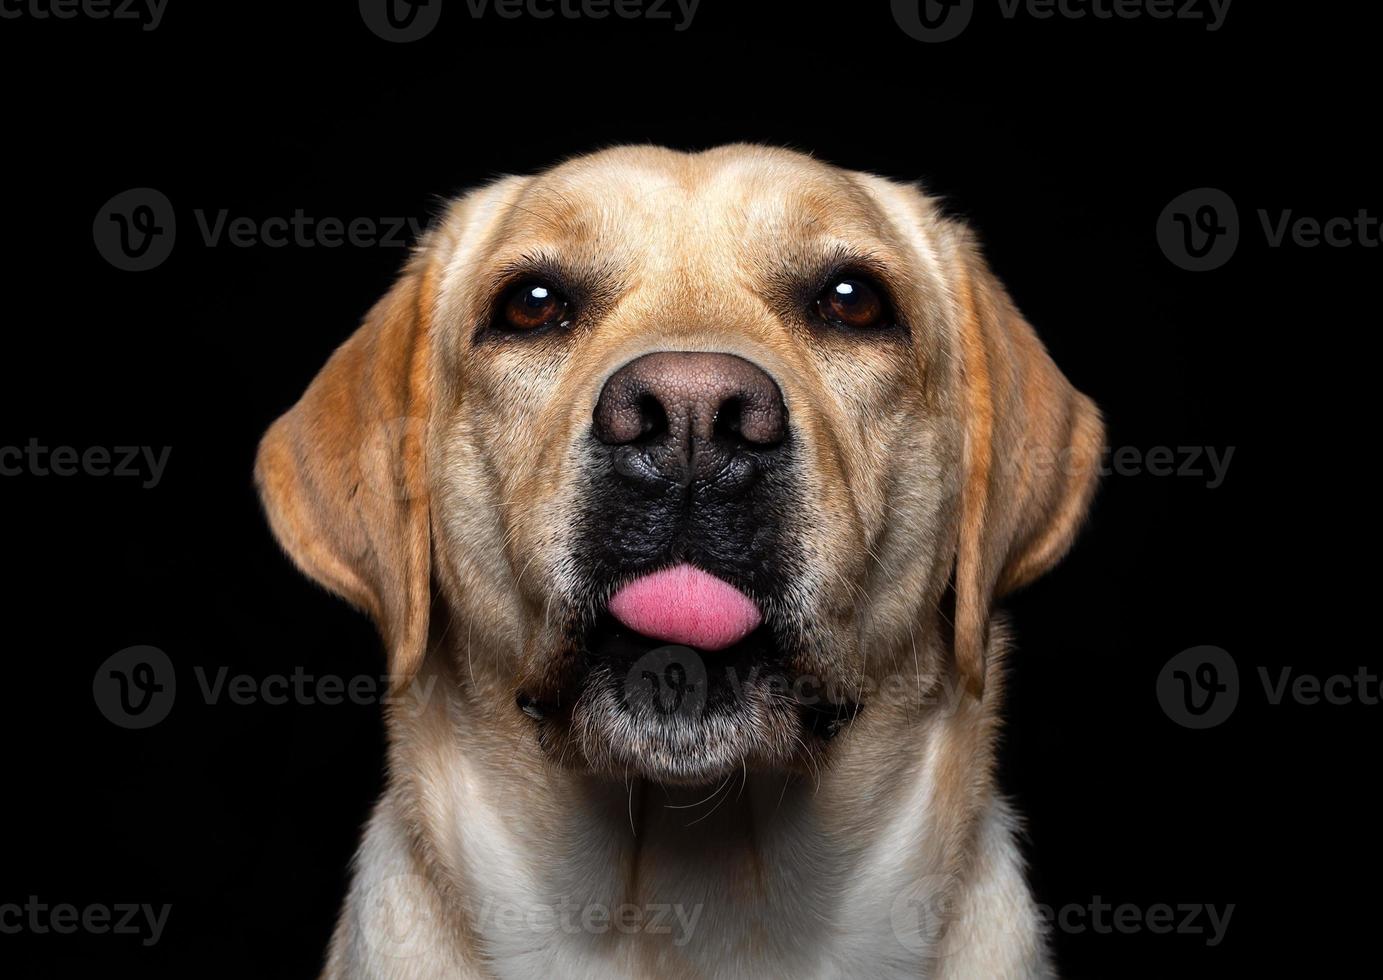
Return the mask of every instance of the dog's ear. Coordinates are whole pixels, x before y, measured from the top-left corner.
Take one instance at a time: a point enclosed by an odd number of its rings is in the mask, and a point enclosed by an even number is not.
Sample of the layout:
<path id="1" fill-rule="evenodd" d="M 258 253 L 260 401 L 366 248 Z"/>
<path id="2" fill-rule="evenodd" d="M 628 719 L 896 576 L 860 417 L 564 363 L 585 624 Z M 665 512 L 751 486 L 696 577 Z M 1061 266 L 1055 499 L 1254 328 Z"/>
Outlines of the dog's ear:
<path id="1" fill-rule="evenodd" d="M 1068 382 L 968 238 L 959 246 L 957 296 L 961 308 L 960 361 L 964 441 L 959 534 L 955 570 L 955 648 L 960 673 L 968 689 L 978 697 L 984 690 L 991 607 L 1000 596 L 1037 578 L 1061 558 L 1073 539 L 1093 496 L 1105 434 L 1097 406 Z"/>
<path id="2" fill-rule="evenodd" d="M 302 572 L 372 616 L 390 652 L 390 672 L 397 686 L 408 680 L 423 658 L 427 641 L 430 598 L 430 531 L 424 443 L 428 414 L 429 314 L 433 296 L 426 252 L 416 255 L 387 295 L 374 306 L 356 332 L 336 350 L 297 403 L 271 426 L 258 447 L 255 481 L 275 537 Z"/>

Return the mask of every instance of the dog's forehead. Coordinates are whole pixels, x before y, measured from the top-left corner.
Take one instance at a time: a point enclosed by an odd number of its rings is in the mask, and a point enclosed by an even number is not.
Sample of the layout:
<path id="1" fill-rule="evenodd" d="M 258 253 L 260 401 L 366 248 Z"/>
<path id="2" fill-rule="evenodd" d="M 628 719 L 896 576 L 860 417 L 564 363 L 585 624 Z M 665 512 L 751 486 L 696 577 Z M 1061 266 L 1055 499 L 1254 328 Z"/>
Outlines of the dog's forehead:
<path id="1" fill-rule="evenodd" d="M 501 237 L 509 242 L 552 247 L 559 250 L 598 249 L 630 257 L 670 252 L 685 259 L 692 248 L 696 253 L 758 249 L 768 244 L 779 249 L 819 242 L 888 242 L 894 237 L 888 218 L 865 184 L 849 172 L 795 152 L 765 147 L 733 146 L 694 154 L 652 147 L 624 147 L 577 158 L 531 178 L 509 214 Z"/>

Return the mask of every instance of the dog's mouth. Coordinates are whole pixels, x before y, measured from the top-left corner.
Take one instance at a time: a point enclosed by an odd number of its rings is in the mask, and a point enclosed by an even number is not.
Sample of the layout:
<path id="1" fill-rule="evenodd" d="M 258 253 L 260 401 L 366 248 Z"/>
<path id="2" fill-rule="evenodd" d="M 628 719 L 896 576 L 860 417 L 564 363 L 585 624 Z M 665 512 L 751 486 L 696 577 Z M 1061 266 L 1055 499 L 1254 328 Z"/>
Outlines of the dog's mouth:
<path id="1" fill-rule="evenodd" d="M 727 581 L 686 563 L 642 575 L 615 592 L 604 609 L 577 637 L 562 710 L 559 704 L 540 704 L 520 694 L 519 706 L 540 724 L 540 740 L 553 756 L 613 774 L 632 772 L 667 783 L 705 784 L 742 768 L 807 769 L 819 764 L 812 758 L 859 710 L 830 696 L 797 666 L 798 637 L 765 612 L 759 603 Z"/>
<path id="2" fill-rule="evenodd" d="M 726 580 L 686 562 L 639 576 L 616 591 L 585 636 L 584 651 L 588 686 L 606 687 L 629 721 L 658 728 L 684 728 L 735 718 L 750 705 L 757 685 L 786 677 L 787 659 L 758 602 Z"/>
<path id="3" fill-rule="evenodd" d="M 714 717 L 732 718 L 749 706 L 758 685 L 783 682 L 788 675 L 786 660 L 770 626 L 761 622 L 731 642 L 724 642 L 711 649 L 637 631 L 609 611 L 598 618 L 589 633 L 586 649 L 587 684 L 610 684 L 619 709 L 637 722 L 658 726 L 696 725 Z"/>

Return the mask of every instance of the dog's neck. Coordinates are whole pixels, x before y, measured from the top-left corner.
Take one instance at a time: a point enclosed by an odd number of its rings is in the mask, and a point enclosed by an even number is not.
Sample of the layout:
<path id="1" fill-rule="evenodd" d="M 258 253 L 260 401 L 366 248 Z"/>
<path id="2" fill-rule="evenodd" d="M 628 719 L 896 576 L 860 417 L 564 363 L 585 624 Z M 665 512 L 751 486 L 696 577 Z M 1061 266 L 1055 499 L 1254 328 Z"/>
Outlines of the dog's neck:
<path id="1" fill-rule="evenodd" d="M 993 724 L 993 708 L 966 699 L 928 711 L 865 712 L 832 745 L 828 764 L 808 775 L 732 773 L 716 787 L 671 789 L 635 777 L 625 781 L 560 769 L 545 758 L 517 712 L 493 712 L 441 677 L 414 685 L 391 715 L 392 782 L 367 836 L 349 915 L 370 917 L 370 903 L 403 887 L 428 894 L 410 898 L 402 917 L 436 931 L 421 948 L 450 945 L 460 974 L 482 962 L 498 976 L 712 975 L 728 956 L 745 965 L 744 975 L 933 975 L 949 916 L 928 913 L 952 907 L 974 873 L 973 856 L 979 849 L 993 803 L 986 726 Z"/>

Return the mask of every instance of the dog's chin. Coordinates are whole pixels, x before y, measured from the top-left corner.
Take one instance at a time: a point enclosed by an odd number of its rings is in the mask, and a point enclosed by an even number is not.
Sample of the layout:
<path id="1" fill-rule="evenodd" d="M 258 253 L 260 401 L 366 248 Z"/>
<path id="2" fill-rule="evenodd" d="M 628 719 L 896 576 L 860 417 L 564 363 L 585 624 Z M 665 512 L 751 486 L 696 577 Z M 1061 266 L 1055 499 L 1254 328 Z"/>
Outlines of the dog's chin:
<path id="1" fill-rule="evenodd" d="M 835 732 L 819 706 L 806 706 L 793 696 L 791 660 L 766 624 L 730 648 L 709 652 L 649 639 L 628 629 L 606 616 L 583 636 L 581 667 L 571 686 L 574 699 L 565 717 L 544 718 L 542 743 L 562 763 L 620 779 L 635 775 L 667 784 L 698 785 L 718 783 L 733 773 L 752 771 L 808 771 L 820 764 L 816 756 Z M 839 717 L 843 709 L 836 705 L 828 714 Z"/>
<path id="2" fill-rule="evenodd" d="M 754 770 L 781 768 L 791 762 L 771 738 L 754 734 L 780 722 L 750 708 L 715 712 L 698 719 L 671 719 L 625 709 L 607 689 L 597 692 L 589 703 L 578 710 L 586 716 L 580 719 L 583 755 L 590 769 L 614 778 L 634 775 L 670 785 L 700 786 L 713 784 L 750 767 L 752 758 Z"/>

